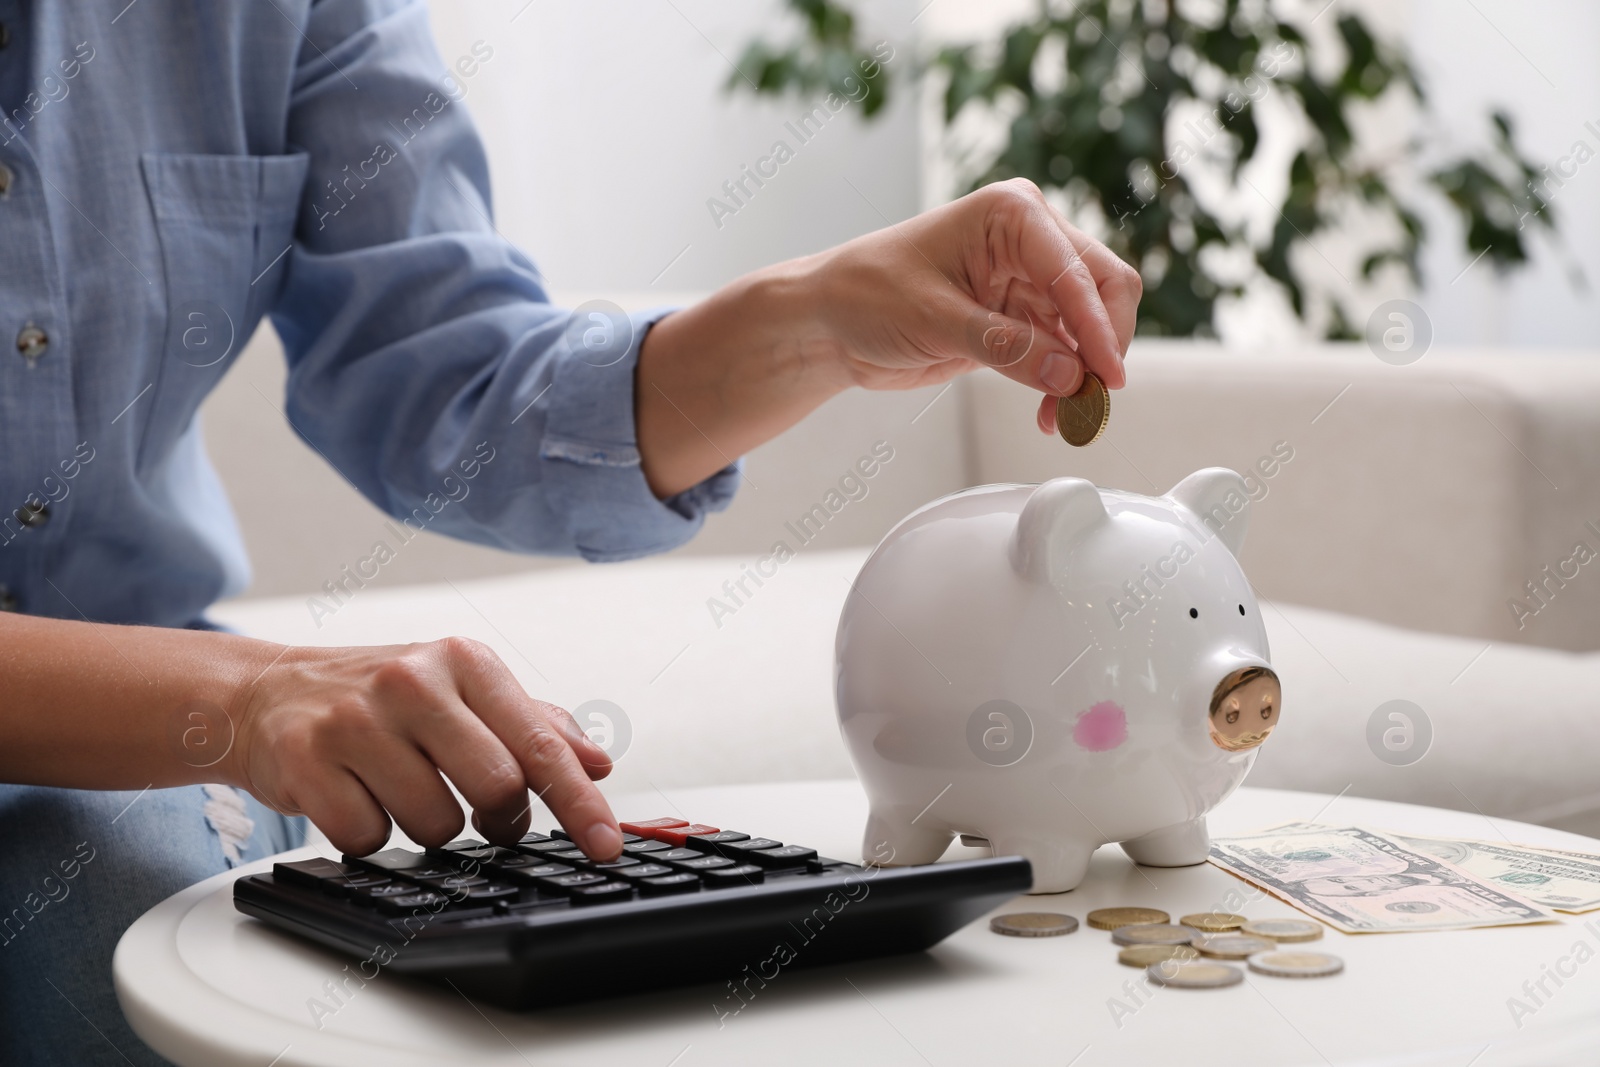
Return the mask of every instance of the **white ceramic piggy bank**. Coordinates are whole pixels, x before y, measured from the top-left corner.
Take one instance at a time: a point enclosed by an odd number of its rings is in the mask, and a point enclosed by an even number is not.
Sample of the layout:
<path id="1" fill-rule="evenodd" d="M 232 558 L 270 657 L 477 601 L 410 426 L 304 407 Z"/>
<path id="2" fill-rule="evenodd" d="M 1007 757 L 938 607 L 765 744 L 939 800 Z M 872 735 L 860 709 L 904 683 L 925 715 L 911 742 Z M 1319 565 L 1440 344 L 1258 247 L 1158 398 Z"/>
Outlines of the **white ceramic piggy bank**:
<path id="1" fill-rule="evenodd" d="M 1115 841 L 1139 864 L 1177 866 L 1201 863 L 1210 849 L 1204 815 L 1239 786 L 1280 713 L 1281 694 L 1256 601 L 1235 557 L 1244 535 L 1250 505 L 1243 478 L 1228 469 L 1197 471 L 1160 498 L 1101 488 L 1079 479 L 974 488 L 932 502 L 896 525 L 865 563 L 844 605 L 836 642 L 836 696 L 843 734 L 871 804 L 863 855 L 895 865 L 932 862 L 958 832 L 988 839 L 997 854 L 1023 855 L 1033 863 L 1035 893 L 1070 890 L 1080 883 L 1094 848 Z"/>

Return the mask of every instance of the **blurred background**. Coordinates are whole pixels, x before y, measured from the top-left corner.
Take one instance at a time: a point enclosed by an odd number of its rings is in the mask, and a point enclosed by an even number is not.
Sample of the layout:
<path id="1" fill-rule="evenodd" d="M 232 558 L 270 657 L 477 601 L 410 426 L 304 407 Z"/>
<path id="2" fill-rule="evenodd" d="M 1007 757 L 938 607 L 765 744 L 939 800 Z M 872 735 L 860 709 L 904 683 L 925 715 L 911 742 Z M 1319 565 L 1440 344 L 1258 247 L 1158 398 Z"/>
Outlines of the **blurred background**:
<path id="1" fill-rule="evenodd" d="M 818 536 L 822 548 L 872 544 L 901 516 L 935 496 L 973 483 L 1077 475 L 1143 492 L 1163 491 L 1189 471 L 1218 462 L 1244 470 L 1286 445 L 1294 457 L 1263 490 L 1244 563 L 1263 594 L 1423 630 L 1571 649 L 1600 649 L 1600 563 L 1552 586 L 1540 568 L 1571 562 L 1577 541 L 1600 548 L 1600 364 L 1594 360 L 1600 263 L 1600 146 L 1600 7 L 1575 0 L 1301 0 L 1264 4 L 886 0 L 718 2 L 714 0 L 515 0 L 495 5 L 432 4 L 440 53 L 447 65 L 482 41 L 494 52 L 460 88 L 488 143 L 499 229 L 532 255 L 563 304 L 601 296 L 631 309 L 690 301 L 747 270 L 893 224 L 994 177 L 1032 176 L 1082 224 L 1135 261 L 1146 277 L 1146 311 L 1107 439 L 1080 453 L 1035 432 L 1023 393 L 990 374 L 922 393 L 841 396 L 792 433 L 750 456 L 740 498 L 681 553 L 760 554 L 878 440 L 892 442 L 896 460 Z M 265 326 L 202 413 L 214 458 L 232 492 L 256 571 L 246 597 L 313 594 L 381 536 L 383 518 L 291 434 L 281 418 L 282 354 Z M 517 557 L 424 534 L 381 572 L 385 586 L 582 563 Z M 782 140 L 793 150 L 775 176 L 737 196 L 726 187 Z M 858 59 L 882 60 L 864 80 Z"/>

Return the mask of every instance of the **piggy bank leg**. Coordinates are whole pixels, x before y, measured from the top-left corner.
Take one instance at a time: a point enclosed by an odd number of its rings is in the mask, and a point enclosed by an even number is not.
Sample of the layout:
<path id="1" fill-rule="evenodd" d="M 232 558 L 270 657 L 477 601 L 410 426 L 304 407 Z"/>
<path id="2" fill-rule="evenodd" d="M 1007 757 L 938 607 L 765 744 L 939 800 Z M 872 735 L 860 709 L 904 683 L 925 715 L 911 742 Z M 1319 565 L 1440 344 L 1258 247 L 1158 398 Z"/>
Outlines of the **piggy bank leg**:
<path id="1" fill-rule="evenodd" d="M 915 865 L 935 862 L 945 853 L 954 835 L 947 829 L 915 822 L 920 812 L 895 808 L 874 808 L 869 817 L 863 839 L 862 854 L 864 863 L 885 866 Z"/>
<path id="2" fill-rule="evenodd" d="M 1121 847 L 1135 863 L 1148 866 L 1171 867 L 1195 865 L 1205 861 L 1211 847 L 1204 817 L 1187 822 L 1170 826 L 1122 843 Z"/>
<path id="3" fill-rule="evenodd" d="M 1053 837 L 1034 837 L 1002 834 L 989 836 L 994 856 L 1019 855 L 1028 859 L 1032 865 L 1034 882 L 1030 892 L 1034 894 L 1060 893 L 1074 889 L 1082 882 L 1095 846 L 1090 843 L 1063 840 Z"/>

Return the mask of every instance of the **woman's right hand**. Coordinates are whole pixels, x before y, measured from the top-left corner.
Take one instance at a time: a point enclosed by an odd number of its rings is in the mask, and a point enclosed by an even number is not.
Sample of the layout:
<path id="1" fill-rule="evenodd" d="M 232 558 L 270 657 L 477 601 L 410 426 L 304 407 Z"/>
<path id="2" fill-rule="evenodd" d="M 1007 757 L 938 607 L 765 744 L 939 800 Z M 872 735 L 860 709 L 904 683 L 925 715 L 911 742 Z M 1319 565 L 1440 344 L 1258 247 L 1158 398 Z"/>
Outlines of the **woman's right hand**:
<path id="1" fill-rule="evenodd" d="M 592 859 L 608 860 L 619 856 L 622 842 L 616 819 L 593 781 L 610 773 L 611 761 L 564 709 L 530 697 L 495 653 L 480 642 L 454 637 L 432 642 L 397 646 L 333 648 L 290 647 L 260 678 L 239 716 L 235 742 L 227 757 L 228 780 L 280 812 L 307 815 L 341 851 L 360 855 L 376 850 L 388 839 L 392 819 L 409 837 L 425 847 L 445 845 L 463 830 L 462 810 L 444 782 L 448 777 L 473 809 L 473 825 L 489 842 L 510 845 L 528 830 L 531 789 L 547 805 L 573 839 Z"/>

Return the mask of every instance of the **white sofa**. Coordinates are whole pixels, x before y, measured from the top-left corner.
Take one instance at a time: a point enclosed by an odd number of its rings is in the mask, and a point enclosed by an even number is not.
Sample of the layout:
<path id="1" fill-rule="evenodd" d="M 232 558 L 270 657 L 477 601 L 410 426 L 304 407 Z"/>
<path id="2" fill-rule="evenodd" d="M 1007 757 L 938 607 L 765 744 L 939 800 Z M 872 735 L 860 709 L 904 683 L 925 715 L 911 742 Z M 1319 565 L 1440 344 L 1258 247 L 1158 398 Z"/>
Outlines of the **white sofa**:
<path id="1" fill-rule="evenodd" d="M 1105 439 L 1081 451 L 1036 433 L 1028 392 L 994 375 L 970 376 L 946 391 L 842 396 L 796 430 L 748 457 L 749 484 L 690 547 L 664 558 L 619 565 L 544 564 L 439 542 L 413 552 L 318 628 L 304 598 L 367 544 L 380 519 L 270 420 L 271 342 L 259 339 L 213 405 L 210 439 L 266 578 L 282 597 L 233 601 L 216 616 L 262 638 L 316 644 L 414 641 L 462 632 L 494 645 L 531 691 L 569 706 L 606 698 L 625 709 L 634 737 L 615 774 L 615 789 L 850 774 L 831 708 L 831 642 L 845 587 L 870 545 L 905 512 L 946 491 L 989 481 L 1036 481 L 1069 473 L 1144 492 L 1163 491 L 1194 468 L 1222 463 L 1243 471 L 1278 451 L 1260 482 L 1243 562 L 1261 597 L 1285 694 L 1284 724 L 1264 748 L 1250 783 L 1413 801 L 1484 813 L 1484 837 L 1497 837 L 1492 816 L 1513 817 L 1600 836 L 1600 560 L 1551 579 L 1578 540 L 1600 550 L 1600 361 L 1581 356 L 1433 353 L 1409 368 L 1385 366 L 1360 347 L 1253 356 L 1192 344 L 1138 342 Z M 894 456 L 808 547 L 730 614 L 708 605 L 757 557 L 877 442 L 887 442 Z M 1383 762 L 1368 742 L 1368 719 L 1395 698 L 1415 703 L 1434 735 L 1425 757 L 1404 767 Z M 1519 595 L 1533 610 L 1519 618 L 1507 604 Z M 1530 599 L 1524 582 L 1544 582 L 1541 601 Z"/>

